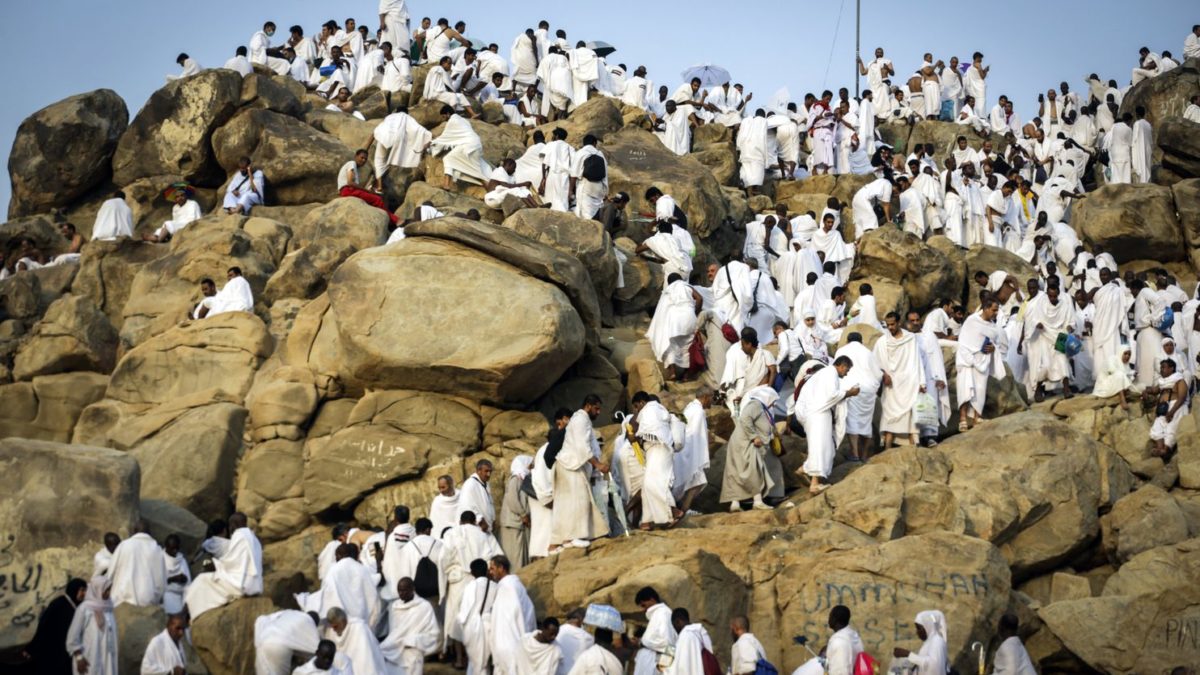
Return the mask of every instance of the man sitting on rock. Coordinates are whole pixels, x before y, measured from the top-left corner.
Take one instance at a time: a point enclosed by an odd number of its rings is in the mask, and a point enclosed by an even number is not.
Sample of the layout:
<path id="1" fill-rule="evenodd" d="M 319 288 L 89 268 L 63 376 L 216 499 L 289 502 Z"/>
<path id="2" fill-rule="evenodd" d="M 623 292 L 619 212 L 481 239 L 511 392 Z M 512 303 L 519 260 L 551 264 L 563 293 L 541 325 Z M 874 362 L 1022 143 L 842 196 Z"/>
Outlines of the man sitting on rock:
<path id="1" fill-rule="evenodd" d="M 1153 386 L 1147 389 L 1147 394 L 1156 404 L 1154 422 L 1149 435 L 1152 445 L 1151 455 L 1155 457 L 1166 458 L 1174 448 L 1176 441 L 1176 433 L 1181 420 L 1189 413 L 1187 385 L 1182 375 L 1177 370 L 1177 363 L 1172 359 L 1166 358 L 1161 360 L 1159 367 L 1160 376 Z"/>
<path id="2" fill-rule="evenodd" d="M 365 118 L 362 113 L 356 110 L 356 106 L 351 99 L 351 90 L 345 87 L 341 87 L 330 103 L 325 109 L 334 112 L 341 112 L 352 116 L 365 122 Z"/>
<path id="3" fill-rule="evenodd" d="M 232 533 L 227 545 L 213 560 L 215 571 L 198 575 L 188 589 L 185 600 L 189 614 L 194 620 L 207 611 L 221 607 L 241 597 L 259 595 L 263 589 L 262 545 L 247 525 L 247 517 L 238 511 L 229 517 L 228 525 Z"/>
<path id="4" fill-rule="evenodd" d="M 262 171 L 254 167 L 249 157 L 243 156 L 238 161 L 238 169 L 231 180 L 227 188 L 223 203 L 223 208 L 227 214 L 236 215 L 249 215 L 253 206 L 263 204 L 265 183 L 265 179 Z"/>
<path id="5" fill-rule="evenodd" d="M 358 149 L 355 154 L 354 158 L 343 165 L 339 171 L 337 187 L 339 197 L 353 197 L 385 212 L 394 226 L 398 221 L 398 217 L 387 209 L 385 199 L 374 190 L 378 183 L 371 174 L 372 167 L 368 166 L 368 151 L 364 149 Z"/>
<path id="6" fill-rule="evenodd" d="M 92 232 L 92 240 L 112 241 L 122 237 L 133 237 L 133 228 L 132 211 L 125 201 L 125 193 L 119 190 L 114 193 L 112 197 L 104 202 L 97 213 Z"/>
<path id="7" fill-rule="evenodd" d="M 252 291 L 247 281 L 242 275 L 240 268 L 235 266 L 227 270 L 227 284 L 218 292 L 211 296 L 207 296 L 195 309 L 193 318 L 205 318 L 228 312 L 253 312 L 254 303 Z M 202 282 L 202 292 L 206 291 L 205 283 L 212 284 L 211 280 L 207 279 Z"/>
<path id="8" fill-rule="evenodd" d="M 143 235 L 143 240 L 148 242 L 159 243 L 167 242 L 177 233 L 203 216 L 200 205 L 192 198 L 194 191 L 191 187 L 185 184 L 177 184 L 167 190 L 165 196 L 174 204 L 172 208 L 172 218 L 166 222 L 151 235 Z"/>
<path id="9" fill-rule="evenodd" d="M 294 675 L 317 675 L 321 674 L 336 675 L 350 675 L 354 672 L 348 658 L 343 653 L 339 653 L 335 644 L 329 640 L 320 640 L 314 658 L 294 670 Z"/>
<path id="10" fill-rule="evenodd" d="M 519 200 L 527 208 L 537 208 L 540 204 L 532 191 L 532 183 L 528 181 L 520 182 L 515 175 L 517 165 L 515 159 L 507 156 L 492 172 L 485 186 L 488 192 L 484 197 L 485 204 L 492 208 L 501 208 L 506 197 L 511 196 Z"/>
<path id="11" fill-rule="evenodd" d="M 63 238 L 69 242 L 68 247 L 66 251 L 55 256 L 48 265 L 59 265 L 79 262 L 81 249 L 83 244 L 83 240 L 82 236 L 78 234 L 74 224 L 67 222 L 59 224 L 58 229 Z"/>
<path id="12" fill-rule="evenodd" d="M 451 73 L 452 63 L 451 57 L 445 56 L 440 59 L 437 65 L 430 69 L 427 75 L 423 92 L 423 98 L 431 101 L 436 100 L 452 107 L 455 111 L 460 112 L 469 119 L 475 116 L 468 98 L 463 94 L 459 92 L 460 78 Z"/>

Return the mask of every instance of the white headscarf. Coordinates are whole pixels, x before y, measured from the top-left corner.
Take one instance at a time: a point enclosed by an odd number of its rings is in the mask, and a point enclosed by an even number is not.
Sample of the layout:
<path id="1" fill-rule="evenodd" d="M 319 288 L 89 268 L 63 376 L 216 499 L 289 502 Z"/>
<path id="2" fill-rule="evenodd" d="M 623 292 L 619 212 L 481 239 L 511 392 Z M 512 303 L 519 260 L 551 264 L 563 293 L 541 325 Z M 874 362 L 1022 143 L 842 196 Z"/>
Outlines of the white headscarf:
<path id="1" fill-rule="evenodd" d="M 778 393 L 770 385 L 761 385 L 745 393 L 745 398 L 757 401 L 761 403 L 765 409 L 770 410 L 779 397 Z"/>
<path id="2" fill-rule="evenodd" d="M 510 470 L 511 476 L 517 477 L 523 480 L 529 475 L 533 460 L 533 456 L 523 455 L 514 459 L 511 465 Z"/>
<path id="3" fill-rule="evenodd" d="M 111 583 L 107 576 L 99 575 L 94 577 L 89 581 L 84 601 L 81 606 L 86 609 L 92 611 L 95 617 L 97 626 L 102 629 L 106 626 L 106 613 L 112 612 L 113 608 L 111 600 L 104 598 L 104 591 L 110 587 Z"/>
<path id="4" fill-rule="evenodd" d="M 915 622 L 924 628 L 928 637 L 936 634 L 940 636 L 943 641 L 947 641 L 947 637 L 946 620 L 944 614 L 939 610 L 927 610 L 921 612 L 916 615 Z"/>

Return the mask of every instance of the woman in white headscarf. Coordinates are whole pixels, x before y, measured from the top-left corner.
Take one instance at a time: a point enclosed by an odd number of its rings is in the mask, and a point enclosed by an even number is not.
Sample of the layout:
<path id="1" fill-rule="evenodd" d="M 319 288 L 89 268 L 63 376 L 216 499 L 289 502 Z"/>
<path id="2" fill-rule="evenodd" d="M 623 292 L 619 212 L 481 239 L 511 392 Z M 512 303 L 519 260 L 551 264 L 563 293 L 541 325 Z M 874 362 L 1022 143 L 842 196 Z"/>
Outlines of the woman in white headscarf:
<path id="1" fill-rule="evenodd" d="M 893 651 L 896 658 L 907 658 L 910 664 L 918 667 L 914 675 L 947 675 L 949 668 L 947 649 L 946 618 L 940 610 L 927 610 L 917 614 L 915 620 L 917 636 L 924 641 L 918 653 L 913 653 L 898 647 Z"/>
<path id="2" fill-rule="evenodd" d="M 534 457 L 523 455 L 514 459 L 510 468 L 510 476 L 507 482 L 499 517 L 499 543 L 515 569 L 522 567 L 528 564 L 530 514 L 527 494 L 520 489 L 525 479 L 530 473 Z"/>
<path id="3" fill-rule="evenodd" d="M 1104 362 L 1096 374 L 1097 380 L 1093 390 L 1093 395 L 1099 398 L 1106 398 L 1119 395 L 1121 407 L 1128 410 L 1128 405 L 1125 392 L 1132 386 L 1133 372 L 1130 365 L 1131 351 L 1129 345 L 1122 345 L 1120 357 L 1106 356 Z"/>
<path id="4" fill-rule="evenodd" d="M 1192 369 L 1188 367 L 1187 359 L 1180 351 L 1174 339 L 1169 338 L 1163 338 L 1158 355 L 1154 362 L 1157 364 L 1167 359 L 1174 361 L 1176 365 L 1176 372 L 1182 376 L 1190 390 L 1193 382 L 1194 373 Z"/>
<path id="5" fill-rule="evenodd" d="M 105 576 L 95 576 L 89 583 L 84 601 L 77 608 L 67 635 L 66 648 L 73 658 L 76 672 L 85 672 L 89 675 L 117 675 L 118 670 L 117 639 L 116 623 L 109 595 L 111 583 Z"/>
<path id="6" fill-rule="evenodd" d="M 805 355 L 808 360 L 814 360 L 826 365 L 831 361 L 824 335 L 816 323 L 816 312 L 810 308 L 804 310 L 802 322 L 795 327 L 795 332 L 804 350 Z"/>

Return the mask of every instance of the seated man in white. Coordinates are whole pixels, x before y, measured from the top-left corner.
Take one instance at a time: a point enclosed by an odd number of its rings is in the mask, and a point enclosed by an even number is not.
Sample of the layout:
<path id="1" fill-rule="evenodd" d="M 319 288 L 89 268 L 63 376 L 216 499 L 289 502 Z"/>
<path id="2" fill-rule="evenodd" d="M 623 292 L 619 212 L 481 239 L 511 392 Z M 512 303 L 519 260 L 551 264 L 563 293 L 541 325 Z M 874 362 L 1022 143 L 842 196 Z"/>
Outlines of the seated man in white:
<path id="1" fill-rule="evenodd" d="M 207 611 L 221 607 L 238 598 L 262 593 L 263 583 L 262 545 L 247 525 L 247 517 L 241 513 L 234 513 L 227 521 L 232 534 L 220 555 L 212 559 L 216 571 L 198 575 L 188 589 L 185 600 L 188 611 L 193 620 Z"/>
<path id="2" fill-rule="evenodd" d="M 92 231 L 92 240 L 111 241 L 123 237 L 133 237 L 132 211 L 125 201 L 125 193 L 119 190 L 114 193 L 113 197 L 103 202 L 97 214 Z"/>
<path id="3" fill-rule="evenodd" d="M 191 187 L 185 184 L 176 184 L 167 190 L 165 196 L 174 204 L 172 208 L 172 218 L 166 222 L 151 235 L 143 235 L 143 240 L 156 243 L 167 242 L 178 232 L 203 216 L 200 205 L 192 198 L 194 191 Z"/>
<path id="4" fill-rule="evenodd" d="M 242 275 L 240 268 L 235 266 L 227 270 L 227 284 L 218 292 L 210 298 L 205 299 L 196 310 L 194 318 L 204 318 L 230 312 L 253 312 L 254 303 L 252 291 L 247 281 Z"/>
<path id="5" fill-rule="evenodd" d="M 249 215 L 253 206 L 263 204 L 263 198 L 265 186 L 265 179 L 262 171 L 254 167 L 249 157 L 241 157 L 238 162 L 238 170 L 234 175 L 227 188 L 223 203 L 223 207 L 227 214 Z"/>

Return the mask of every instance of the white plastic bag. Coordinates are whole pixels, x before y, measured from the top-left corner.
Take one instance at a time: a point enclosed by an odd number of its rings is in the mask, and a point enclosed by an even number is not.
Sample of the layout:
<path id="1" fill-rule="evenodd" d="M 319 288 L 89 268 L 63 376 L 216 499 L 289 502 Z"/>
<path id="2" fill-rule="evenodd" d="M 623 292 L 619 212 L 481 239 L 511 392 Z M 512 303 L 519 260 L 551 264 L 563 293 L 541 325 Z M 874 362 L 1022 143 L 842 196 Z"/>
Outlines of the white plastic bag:
<path id="1" fill-rule="evenodd" d="M 938 403 L 929 393 L 919 392 L 914 403 L 913 409 L 914 423 L 917 427 L 928 428 L 937 428 L 939 424 Z"/>

